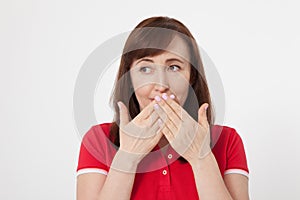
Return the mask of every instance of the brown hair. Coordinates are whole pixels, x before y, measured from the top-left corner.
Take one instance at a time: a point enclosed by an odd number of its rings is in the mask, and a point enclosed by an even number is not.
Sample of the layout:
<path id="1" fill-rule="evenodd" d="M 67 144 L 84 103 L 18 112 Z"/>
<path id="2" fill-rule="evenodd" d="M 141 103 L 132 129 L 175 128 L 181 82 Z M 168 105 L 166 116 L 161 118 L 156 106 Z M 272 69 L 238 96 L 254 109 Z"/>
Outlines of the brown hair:
<path id="1" fill-rule="evenodd" d="M 191 68 L 190 85 L 188 95 L 183 107 L 197 122 L 198 118 L 198 109 L 203 103 L 207 103 L 211 106 L 208 107 L 207 114 L 208 121 L 211 126 L 214 122 L 213 108 L 202 62 L 197 44 L 194 38 L 186 26 L 177 20 L 169 17 L 151 17 L 140 22 L 130 34 L 125 44 L 121 58 L 119 69 L 111 98 L 111 103 L 115 110 L 114 121 L 110 129 L 110 138 L 115 145 L 119 147 L 119 110 L 117 104 L 118 101 L 122 101 L 129 109 L 130 117 L 133 119 L 140 111 L 139 105 L 133 89 L 129 72 L 131 64 L 137 59 L 147 56 L 153 56 L 158 55 L 165 51 L 163 48 L 148 48 L 158 46 L 163 47 L 167 47 L 176 35 L 181 35 L 188 36 L 183 38 L 187 44 L 189 48 Z M 168 30 L 172 30 L 167 32 L 159 31 L 158 28 Z"/>

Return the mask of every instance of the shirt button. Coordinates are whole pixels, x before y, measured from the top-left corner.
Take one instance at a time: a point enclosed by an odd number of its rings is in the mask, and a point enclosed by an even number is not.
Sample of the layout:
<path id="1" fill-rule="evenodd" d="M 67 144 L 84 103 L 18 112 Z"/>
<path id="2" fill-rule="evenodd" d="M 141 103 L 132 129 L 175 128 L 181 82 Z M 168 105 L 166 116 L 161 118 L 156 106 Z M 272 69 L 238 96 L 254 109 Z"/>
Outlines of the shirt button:
<path id="1" fill-rule="evenodd" d="M 165 175 L 167 174 L 167 170 L 163 170 L 162 174 Z"/>
<path id="2" fill-rule="evenodd" d="M 168 154 L 168 159 L 172 159 L 172 154 Z"/>

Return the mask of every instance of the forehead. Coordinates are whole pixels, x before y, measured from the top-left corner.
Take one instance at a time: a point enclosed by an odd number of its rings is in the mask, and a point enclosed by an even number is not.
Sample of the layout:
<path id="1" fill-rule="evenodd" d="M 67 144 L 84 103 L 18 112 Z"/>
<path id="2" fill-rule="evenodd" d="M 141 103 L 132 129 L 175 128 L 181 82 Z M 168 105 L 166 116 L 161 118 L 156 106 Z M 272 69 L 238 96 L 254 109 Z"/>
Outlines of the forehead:
<path id="1" fill-rule="evenodd" d="M 174 37 L 174 38 L 168 46 L 165 51 L 168 53 L 174 54 L 189 62 L 190 62 L 190 55 L 189 48 L 186 42 L 181 38 L 177 36 Z"/>
<path id="2" fill-rule="evenodd" d="M 136 55 L 142 54 L 133 60 L 132 65 L 133 65 L 143 59 L 148 57 L 151 58 L 167 58 L 165 59 L 172 58 L 178 58 L 189 63 L 190 63 L 190 51 L 187 42 L 185 42 L 185 40 L 177 36 L 175 36 L 170 42 L 167 47 L 158 49 L 150 49 L 138 50 L 138 54 Z"/>

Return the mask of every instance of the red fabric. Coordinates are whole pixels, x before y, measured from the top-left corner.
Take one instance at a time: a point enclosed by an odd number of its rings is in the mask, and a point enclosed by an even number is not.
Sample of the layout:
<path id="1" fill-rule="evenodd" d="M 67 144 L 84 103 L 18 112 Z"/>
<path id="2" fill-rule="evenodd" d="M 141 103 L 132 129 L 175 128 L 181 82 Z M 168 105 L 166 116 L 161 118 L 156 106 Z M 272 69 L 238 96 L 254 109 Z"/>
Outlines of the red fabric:
<path id="1" fill-rule="evenodd" d="M 165 156 L 162 154 L 157 146 L 149 155 L 145 157 L 139 165 L 135 178 L 131 199 L 137 200 L 141 199 L 146 200 L 161 199 L 165 200 L 170 199 L 199 199 L 196 188 L 193 172 L 189 163 L 178 160 L 179 155 L 169 146 L 167 147 Z M 109 133 L 110 123 L 97 125 L 92 127 L 83 138 L 81 146 L 77 171 L 88 168 L 96 168 L 109 171 L 109 167 L 116 152 L 117 147 L 112 144 L 108 138 Z M 229 127 L 216 125 L 212 129 L 212 151 L 217 161 L 220 171 L 223 176 L 225 171 L 231 169 L 241 169 L 248 173 L 247 161 L 242 141 L 235 129 Z"/>

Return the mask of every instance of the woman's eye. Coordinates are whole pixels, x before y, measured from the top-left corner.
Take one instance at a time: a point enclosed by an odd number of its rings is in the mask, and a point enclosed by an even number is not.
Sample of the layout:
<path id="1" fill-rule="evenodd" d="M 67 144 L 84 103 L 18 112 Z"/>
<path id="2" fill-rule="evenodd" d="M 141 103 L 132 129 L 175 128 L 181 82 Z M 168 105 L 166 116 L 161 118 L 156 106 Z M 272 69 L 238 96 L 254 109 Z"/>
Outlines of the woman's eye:
<path id="1" fill-rule="evenodd" d="M 175 72 L 180 70 L 181 68 L 179 66 L 175 65 L 171 65 L 170 67 L 169 65 L 169 70 Z"/>
<path id="2" fill-rule="evenodd" d="M 143 73 L 146 73 L 147 74 L 152 72 L 152 69 L 149 67 L 141 67 L 139 71 Z"/>

